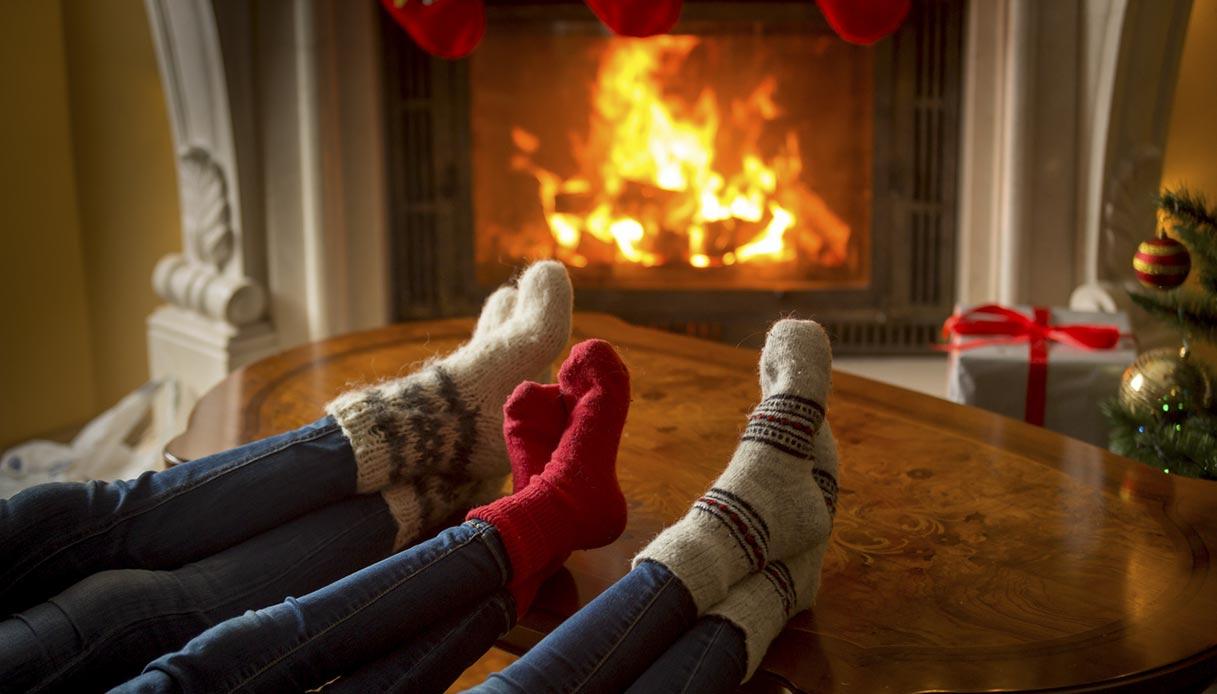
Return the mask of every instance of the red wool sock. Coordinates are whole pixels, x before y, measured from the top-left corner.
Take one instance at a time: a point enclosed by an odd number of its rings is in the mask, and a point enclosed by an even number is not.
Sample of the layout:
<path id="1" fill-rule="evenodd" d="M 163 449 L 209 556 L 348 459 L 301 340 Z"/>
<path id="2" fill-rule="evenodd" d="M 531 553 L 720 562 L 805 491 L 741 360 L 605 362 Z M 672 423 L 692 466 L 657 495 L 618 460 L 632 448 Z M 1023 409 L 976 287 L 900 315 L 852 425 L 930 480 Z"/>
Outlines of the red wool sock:
<path id="1" fill-rule="evenodd" d="M 508 416 L 531 422 L 527 427 L 504 426 L 512 456 L 514 479 L 518 482 L 528 474 L 528 484 L 514 494 L 470 511 L 467 517 L 481 519 L 496 526 L 511 562 L 513 578 L 508 587 L 516 601 L 518 615 L 525 613 L 540 583 L 561 565 L 573 550 L 601 547 L 614 541 L 626 527 L 626 503 L 616 478 L 615 466 L 619 442 L 629 405 L 629 371 L 606 341 L 591 340 L 575 345 L 559 373 L 559 390 L 562 402 L 571 411 L 564 431 L 541 474 L 534 474 L 536 457 L 545 449 L 544 436 L 534 437 L 526 432 L 547 430 L 546 420 L 553 422 L 552 389 L 522 387 L 516 390 L 522 396 Z M 536 416 L 524 410 L 533 406 Z"/>
<path id="2" fill-rule="evenodd" d="M 510 396 L 504 408 L 504 435 L 513 478 L 513 494 L 527 487 L 532 477 L 541 474 L 554 452 L 567 426 L 568 413 L 558 384 L 540 384 L 533 382 L 523 382 Z M 564 564 L 570 553 L 566 552 L 535 575 L 527 576 L 513 575 L 508 587 L 515 600 L 518 619 L 526 613 L 541 585 Z"/>
<path id="3" fill-rule="evenodd" d="M 504 405 L 504 437 L 512 470 L 513 494 L 527 487 L 532 476 L 541 474 L 552 456 L 567 426 L 568 413 L 558 384 L 543 384 L 527 381 L 518 385 Z"/>
<path id="4" fill-rule="evenodd" d="M 431 54 L 448 59 L 461 58 L 471 53 L 481 40 L 485 32 L 485 12 L 482 0 L 381 0 L 381 4 L 400 26 L 404 28 L 421 48 Z"/>
<path id="5" fill-rule="evenodd" d="M 682 0 L 584 0 L 587 4 L 604 24 L 619 36 L 644 37 L 666 33 L 674 26 L 680 15 Z"/>
<path id="6" fill-rule="evenodd" d="M 911 0 L 816 0 L 827 21 L 838 35 L 848 42 L 865 45 L 874 43 L 897 30 L 906 18 L 911 6 Z"/>

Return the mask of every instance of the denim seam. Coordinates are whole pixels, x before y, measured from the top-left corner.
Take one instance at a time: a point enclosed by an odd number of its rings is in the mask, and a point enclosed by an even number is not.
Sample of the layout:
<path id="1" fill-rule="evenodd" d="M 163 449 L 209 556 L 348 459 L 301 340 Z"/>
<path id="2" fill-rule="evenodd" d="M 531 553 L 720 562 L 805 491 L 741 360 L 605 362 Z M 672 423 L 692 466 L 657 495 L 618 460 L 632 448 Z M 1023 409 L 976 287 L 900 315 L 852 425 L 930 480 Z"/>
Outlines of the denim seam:
<path id="1" fill-rule="evenodd" d="M 684 694 L 689 691 L 689 687 L 694 677 L 699 671 L 704 663 L 709 652 L 712 646 L 717 640 L 721 634 L 723 629 L 723 624 L 719 623 L 716 627 L 707 645 L 703 650 L 691 671 L 689 672 L 684 685 L 681 689 L 679 693 Z"/>
<path id="2" fill-rule="evenodd" d="M 637 625 L 639 621 L 676 579 L 673 574 L 662 584 L 645 606 L 635 617 L 610 649 L 601 657 L 596 665 L 571 691 L 576 692 L 582 691 L 587 682 L 601 669 L 607 660 L 616 650 Z"/>
<path id="3" fill-rule="evenodd" d="M 442 641 L 431 648 L 421 659 L 414 663 L 412 670 L 416 670 L 422 665 L 428 662 L 438 653 L 444 653 L 442 646 L 450 641 L 452 637 L 458 635 L 463 636 L 469 624 L 476 620 L 479 617 L 481 610 L 474 610 L 452 631 L 448 633 Z M 408 672 L 401 677 L 394 680 L 394 685 L 400 685 L 404 682 L 408 683 L 410 680 L 406 677 L 412 673 Z M 401 688 L 397 686 L 392 691 L 408 691 L 410 688 Z"/>
<path id="4" fill-rule="evenodd" d="M 27 569 L 13 578 L 9 585 L 17 583 L 51 559 L 72 548 L 79 543 L 110 531 L 122 523 L 152 511 L 184 494 L 274 454 L 280 453 L 285 449 L 298 443 L 309 443 L 330 434 L 340 427 L 335 422 L 321 427 L 318 431 L 305 437 L 292 439 L 272 449 L 231 465 L 174 490 L 152 505 L 131 511 L 110 520 L 109 524 L 80 533 L 58 549 L 42 558 Z"/>
<path id="5" fill-rule="evenodd" d="M 263 674 L 283 660 L 314 640 L 323 636 L 355 615 L 365 609 L 416 576 L 421 572 L 477 539 L 477 534 L 464 540 L 459 544 L 445 551 L 407 575 L 399 579 L 369 599 L 362 605 L 350 611 L 343 617 L 335 621 L 310 637 L 275 657 L 259 669 L 237 683 L 230 691 L 235 691 Z"/>

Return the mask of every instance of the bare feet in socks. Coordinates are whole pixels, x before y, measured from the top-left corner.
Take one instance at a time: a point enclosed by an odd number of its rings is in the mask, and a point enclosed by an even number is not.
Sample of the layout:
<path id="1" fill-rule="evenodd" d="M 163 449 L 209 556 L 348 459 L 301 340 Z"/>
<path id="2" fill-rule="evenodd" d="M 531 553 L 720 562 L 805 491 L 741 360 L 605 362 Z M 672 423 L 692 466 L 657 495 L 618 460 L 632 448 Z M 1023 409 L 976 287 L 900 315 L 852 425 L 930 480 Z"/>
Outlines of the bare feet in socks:
<path id="1" fill-rule="evenodd" d="M 626 504 L 616 478 L 617 451 L 629 404 L 629 378 L 627 369 L 607 342 L 591 340 L 576 345 L 559 372 L 559 382 L 555 387 L 526 383 L 516 389 L 506 408 L 505 435 L 512 462 L 516 493 L 471 511 L 468 516 L 489 522 L 496 526 L 512 564 L 513 577 L 510 586 L 520 614 L 524 614 L 540 582 L 557 569 L 573 550 L 605 546 L 617 538 L 626 526 Z"/>
<path id="2" fill-rule="evenodd" d="M 770 562 L 799 555 L 823 541 L 831 527 L 830 513 L 813 469 L 814 441 L 823 421 L 830 384 L 831 355 L 828 339 L 820 326 L 812 321 L 781 320 L 770 329 L 760 360 L 761 402 L 753 411 L 730 464 L 708 492 L 698 499 L 685 517 L 661 533 L 634 560 L 651 560 L 668 567 L 689 590 L 700 614 L 724 598 L 734 583 L 765 568 Z"/>

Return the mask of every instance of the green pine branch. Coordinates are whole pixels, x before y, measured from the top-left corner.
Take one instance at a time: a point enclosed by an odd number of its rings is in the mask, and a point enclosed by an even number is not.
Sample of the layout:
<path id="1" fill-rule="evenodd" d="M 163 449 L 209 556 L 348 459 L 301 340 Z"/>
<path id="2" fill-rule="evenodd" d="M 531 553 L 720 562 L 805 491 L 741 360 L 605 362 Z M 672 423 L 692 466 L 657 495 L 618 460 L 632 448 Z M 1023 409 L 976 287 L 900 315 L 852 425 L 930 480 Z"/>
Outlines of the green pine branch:
<path id="1" fill-rule="evenodd" d="M 1217 479 L 1217 418 L 1207 413 L 1194 415 L 1177 425 L 1128 411 L 1122 407 L 1117 399 L 1111 399 L 1100 405 L 1111 426 L 1110 448 L 1115 452 L 1171 473 L 1206 479 Z"/>
<path id="2" fill-rule="evenodd" d="M 1217 342 L 1217 294 L 1208 294 L 1186 287 L 1182 287 L 1174 290 L 1149 292 L 1139 291 L 1130 291 L 1130 296 L 1135 303 L 1151 313 L 1178 324 L 1193 337 L 1210 342 Z"/>
<path id="3" fill-rule="evenodd" d="M 1184 243 L 1193 255 L 1193 266 L 1199 266 L 1212 272 L 1217 272 L 1217 209 L 1210 209 L 1204 195 L 1182 188 L 1173 190 L 1164 189 L 1159 198 L 1159 207 L 1176 222 L 1173 228 L 1180 241 Z M 1217 291 L 1217 277 L 1214 277 L 1213 291 Z"/>
<path id="4" fill-rule="evenodd" d="M 1212 210 L 1208 207 L 1206 198 L 1203 194 L 1190 191 L 1185 188 L 1164 189 L 1158 198 L 1159 207 L 1178 221 L 1200 227 L 1206 227 L 1210 233 L 1217 233 L 1217 210 Z"/>

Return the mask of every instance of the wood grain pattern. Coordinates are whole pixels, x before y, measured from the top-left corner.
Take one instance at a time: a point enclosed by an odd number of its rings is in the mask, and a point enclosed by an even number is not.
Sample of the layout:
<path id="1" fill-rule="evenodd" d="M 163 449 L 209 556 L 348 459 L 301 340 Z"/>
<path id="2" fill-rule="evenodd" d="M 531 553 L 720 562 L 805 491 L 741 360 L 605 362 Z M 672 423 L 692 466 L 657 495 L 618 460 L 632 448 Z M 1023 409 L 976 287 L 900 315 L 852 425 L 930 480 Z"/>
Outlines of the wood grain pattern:
<path id="1" fill-rule="evenodd" d="M 1209 553 L 1217 544 L 1217 484 L 1170 476 L 1094 447 L 1027 424 L 838 372 L 828 410 L 842 454 L 839 509 L 817 608 L 795 618 L 768 653 L 760 681 L 804 691 L 945 691 L 1194 687 L 1217 676 L 1217 574 Z M 633 401 L 619 460 L 619 476 L 630 503 L 630 522 L 621 539 L 603 550 L 577 553 L 545 587 L 532 613 L 501 644 L 519 653 L 626 572 L 630 556 L 663 526 L 677 519 L 726 464 L 758 393 L 755 352 L 634 327 L 607 316 L 588 314 L 575 318 L 575 340 L 597 336 L 614 342 L 632 371 Z M 349 385 L 401 374 L 428 356 L 450 350 L 469 335 L 471 319 L 399 325 L 300 347 L 236 372 L 199 401 L 188 431 L 169 445 L 168 452 L 188 460 L 297 426 L 321 416 L 323 403 Z"/>

